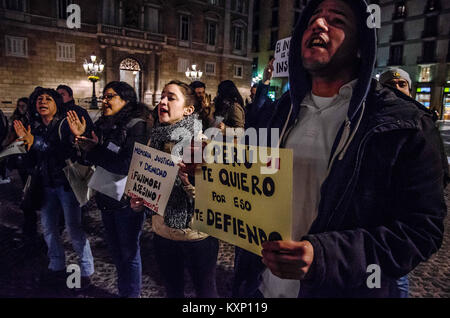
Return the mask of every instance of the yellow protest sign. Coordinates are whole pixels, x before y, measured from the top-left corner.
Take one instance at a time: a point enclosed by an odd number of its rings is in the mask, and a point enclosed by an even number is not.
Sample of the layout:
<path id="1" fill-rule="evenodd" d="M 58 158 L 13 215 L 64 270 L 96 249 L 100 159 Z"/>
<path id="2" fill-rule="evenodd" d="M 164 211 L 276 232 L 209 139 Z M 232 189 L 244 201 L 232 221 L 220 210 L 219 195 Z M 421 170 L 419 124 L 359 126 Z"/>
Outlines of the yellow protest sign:
<path id="1" fill-rule="evenodd" d="M 214 162 L 204 164 L 197 170 L 195 175 L 196 189 L 195 207 L 192 228 L 209 234 L 224 241 L 260 255 L 262 242 L 269 240 L 291 240 L 292 192 L 292 180 L 293 158 L 292 149 L 276 149 L 277 155 L 270 148 L 260 147 L 254 147 L 248 148 L 228 143 L 211 142 L 209 145 Z"/>

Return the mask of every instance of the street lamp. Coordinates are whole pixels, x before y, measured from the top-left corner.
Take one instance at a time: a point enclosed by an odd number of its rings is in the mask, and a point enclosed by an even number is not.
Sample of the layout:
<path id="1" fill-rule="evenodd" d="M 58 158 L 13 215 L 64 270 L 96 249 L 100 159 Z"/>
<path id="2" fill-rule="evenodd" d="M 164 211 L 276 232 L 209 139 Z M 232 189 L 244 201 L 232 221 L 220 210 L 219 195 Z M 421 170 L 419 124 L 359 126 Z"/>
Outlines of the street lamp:
<path id="1" fill-rule="evenodd" d="M 186 77 L 192 82 L 195 81 L 200 80 L 203 74 L 203 72 L 199 70 L 197 70 L 197 65 L 193 64 L 189 70 L 189 67 L 185 73 Z"/>
<path id="2" fill-rule="evenodd" d="M 90 109 L 98 109 L 97 102 L 97 100 L 95 92 L 95 84 L 100 78 L 100 76 L 104 69 L 104 65 L 101 60 L 97 63 L 97 58 L 95 54 L 93 53 L 90 57 L 90 62 L 88 62 L 85 58 L 85 62 L 83 63 L 83 67 L 85 71 L 88 76 L 88 79 L 92 82 L 93 86 L 93 89 Z"/>

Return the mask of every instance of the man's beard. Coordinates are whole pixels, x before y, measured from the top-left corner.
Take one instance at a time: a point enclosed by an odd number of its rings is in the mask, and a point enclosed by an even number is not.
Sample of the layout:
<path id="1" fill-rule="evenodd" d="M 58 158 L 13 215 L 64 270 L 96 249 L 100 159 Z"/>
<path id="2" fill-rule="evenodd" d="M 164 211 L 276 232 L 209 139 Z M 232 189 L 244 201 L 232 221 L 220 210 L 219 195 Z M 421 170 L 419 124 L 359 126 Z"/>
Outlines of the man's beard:
<path id="1" fill-rule="evenodd" d="M 331 77 L 338 74 L 342 72 L 342 69 L 347 68 L 352 68 L 354 65 L 354 63 L 360 62 L 355 53 L 345 57 L 336 53 L 330 60 L 324 61 L 315 60 L 311 62 L 308 62 L 302 59 L 302 63 L 304 68 L 312 75 Z"/>

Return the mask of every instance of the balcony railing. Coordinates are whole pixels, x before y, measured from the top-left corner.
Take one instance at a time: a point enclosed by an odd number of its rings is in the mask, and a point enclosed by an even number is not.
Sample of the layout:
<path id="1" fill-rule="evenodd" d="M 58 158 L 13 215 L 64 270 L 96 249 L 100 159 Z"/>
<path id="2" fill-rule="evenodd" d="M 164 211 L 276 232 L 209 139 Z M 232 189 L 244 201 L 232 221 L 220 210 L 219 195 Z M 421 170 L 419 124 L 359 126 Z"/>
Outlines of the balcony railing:
<path id="1" fill-rule="evenodd" d="M 166 42 L 166 37 L 164 34 L 154 33 L 147 31 L 103 24 L 94 25 L 81 23 L 81 28 L 77 31 L 91 33 L 101 33 L 127 37 L 158 42 Z M 50 17 L 8 10 L 0 8 L 0 20 L 11 20 L 18 21 L 29 24 L 47 27 L 65 27 L 64 23 L 54 17 Z"/>
<path id="2" fill-rule="evenodd" d="M 121 27 L 117 26 L 107 25 L 100 24 L 98 28 L 99 33 L 110 34 L 139 39 L 148 40 L 159 42 L 166 42 L 166 36 L 162 34 L 153 33 L 146 31 L 140 30 Z"/>

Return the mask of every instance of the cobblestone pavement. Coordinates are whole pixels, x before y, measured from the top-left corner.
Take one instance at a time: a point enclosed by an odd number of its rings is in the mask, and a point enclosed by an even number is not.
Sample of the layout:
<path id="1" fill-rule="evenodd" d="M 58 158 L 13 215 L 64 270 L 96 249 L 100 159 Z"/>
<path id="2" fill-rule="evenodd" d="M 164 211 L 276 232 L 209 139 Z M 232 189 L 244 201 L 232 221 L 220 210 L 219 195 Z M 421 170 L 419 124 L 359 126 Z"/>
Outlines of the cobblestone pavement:
<path id="1" fill-rule="evenodd" d="M 89 239 L 95 260 L 95 273 L 92 277 L 92 286 L 86 291 L 76 293 L 66 288 L 56 289 L 41 288 L 37 283 L 38 274 L 45 270 L 47 265 L 46 250 L 45 244 L 42 239 L 40 246 L 32 251 L 33 257 L 24 251 L 22 242 L 21 231 L 22 214 L 18 207 L 21 196 L 21 185 L 16 174 L 12 174 L 12 183 L 0 185 L 0 297 L 47 298 L 51 297 L 74 298 L 94 297 L 103 298 L 117 297 L 115 270 L 103 239 L 103 229 L 100 218 L 100 214 L 93 203 L 84 216 L 83 223 Z M 419 265 L 410 275 L 410 297 L 418 298 L 425 297 L 450 297 L 450 253 L 449 220 L 447 216 L 445 224 L 446 229 L 444 241 L 440 250 L 428 261 Z M 143 280 L 142 297 L 155 298 L 165 297 L 164 288 L 154 258 L 151 226 L 148 220 L 145 225 L 141 243 L 141 249 L 143 268 Z M 221 241 L 217 267 L 217 284 L 220 297 L 227 298 L 231 296 L 231 285 L 233 273 L 234 247 Z M 69 242 L 66 230 L 63 235 L 67 264 L 76 264 L 76 256 Z M 192 285 L 186 274 L 186 297 L 194 297 Z M 446 195 L 447 205 L 450 206 L 450 197 L 447 189 Z"/>

